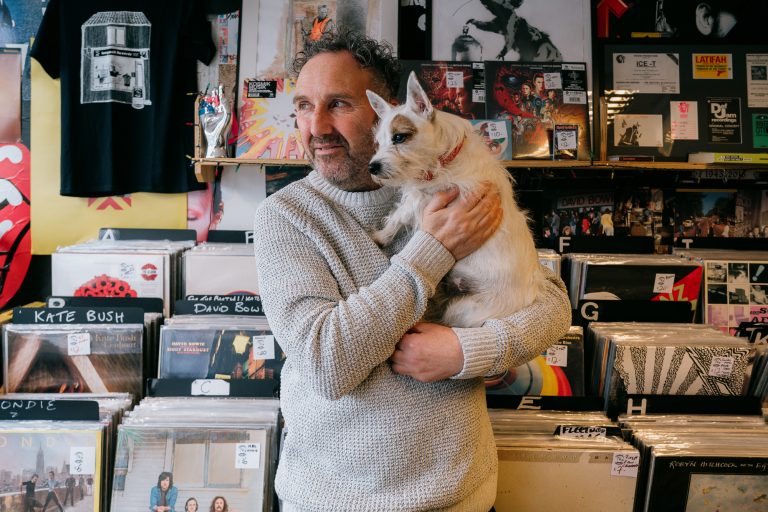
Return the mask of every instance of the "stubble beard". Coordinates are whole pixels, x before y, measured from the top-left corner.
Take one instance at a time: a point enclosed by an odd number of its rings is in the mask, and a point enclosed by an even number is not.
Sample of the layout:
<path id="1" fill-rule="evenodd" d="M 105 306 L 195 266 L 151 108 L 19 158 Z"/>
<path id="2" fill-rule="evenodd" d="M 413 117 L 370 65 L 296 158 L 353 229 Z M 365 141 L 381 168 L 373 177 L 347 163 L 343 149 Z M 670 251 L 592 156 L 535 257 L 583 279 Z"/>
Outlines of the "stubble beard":
<path id="1" fill-rule="evenodd" d="M 323 177 L 327 181 L 339 189 L 346 191 L 360 191 L 373 190 L 380 187 L 373 180 L 368 170 L 368 164 L 375 153 L 372 133 L 368 140 L 362 140 L 361 151 L 353 154 L 350 150 L 348 142 L 342 136 L 336 136 L 331 140 L 340 142 L 344 148 L 344 155 L 327 155 L 315 156 L 312 144 L 317 138 L 311 139 L 306 150 L 309 159 L 313 166 Z"/>

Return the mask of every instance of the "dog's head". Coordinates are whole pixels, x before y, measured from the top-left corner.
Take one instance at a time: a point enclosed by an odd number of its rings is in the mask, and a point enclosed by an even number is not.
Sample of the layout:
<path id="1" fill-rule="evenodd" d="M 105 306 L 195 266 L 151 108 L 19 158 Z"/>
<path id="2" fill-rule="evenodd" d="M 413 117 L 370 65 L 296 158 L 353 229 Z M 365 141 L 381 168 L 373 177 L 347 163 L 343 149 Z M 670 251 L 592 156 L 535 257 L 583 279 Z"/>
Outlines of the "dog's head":
<path id="1" fill-rule="evenodd" d="M 407 100 L 403 105 L 394 106 L 372 91 L 366 91 L 370 104 L 380 119 L 375 135 L 378 148 L 370 163 L 369 168 L 374 180 L 382 184 L 395 185 L 406 182 L 422 180 L 439 166 L 439 158 L 447 144 L 440 139 L 445 135 L 436 126 L 437 113 L 431 104 L 427 95 L 412 72 L 409 77 L 407 85 Z"/>

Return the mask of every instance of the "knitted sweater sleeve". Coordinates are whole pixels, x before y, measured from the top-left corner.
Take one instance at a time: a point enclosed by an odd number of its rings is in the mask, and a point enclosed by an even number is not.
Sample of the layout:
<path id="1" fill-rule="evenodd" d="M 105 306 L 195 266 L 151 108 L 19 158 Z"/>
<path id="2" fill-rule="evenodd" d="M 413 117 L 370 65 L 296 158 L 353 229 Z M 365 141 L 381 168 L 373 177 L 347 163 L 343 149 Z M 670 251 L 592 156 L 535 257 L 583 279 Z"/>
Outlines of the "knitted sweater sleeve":
<path id="1" fill-rule="evenodd" d="M 453 265 L 455 260 L 442 244 L 427 233 L 418 231 L 400 252 L 389 259 L 382 253 L 365 232 L 347 228 L 336 233 L 336 225 L 329 223 L 316 226 L 301 220 L 307 218 L 307 211 L 291 212 L 291 205 L 282 204 L 278 207 L 264 203 L 257 213 L 254 242 L 262 301 L 273 332 L 292 364 L 296 366 L 314 391 L 324 398 L 334 400 L 342 398 L 363 383 L 372 371 L 387 361 L 402 335 L 421 318 L 437 284 Z"/>
<path id="2" fill-rule="evenodd" d="M 505 318 L 486 321 L 480 328 L 454 328 L 461 344 L 464 355 L 464 366 L 460 373 L 452 378 L 464 379 L 498 374 L 531 360 L 562 337 L 567 331 L 571 323 L 571 310 L 564 282 L 547 268 L 542 267 L 547 278 L 537 299 L 533 304 Z"/>

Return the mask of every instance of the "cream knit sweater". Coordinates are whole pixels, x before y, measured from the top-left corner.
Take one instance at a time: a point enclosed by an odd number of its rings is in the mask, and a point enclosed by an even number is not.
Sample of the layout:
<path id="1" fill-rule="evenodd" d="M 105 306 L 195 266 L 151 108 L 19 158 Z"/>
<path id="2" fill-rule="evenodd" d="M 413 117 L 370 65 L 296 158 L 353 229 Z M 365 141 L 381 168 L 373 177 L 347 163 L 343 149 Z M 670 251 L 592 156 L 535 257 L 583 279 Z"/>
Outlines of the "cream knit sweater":
<path id="1" fill-rule="evenodd" d="M 387 361 L 400 337 L 421 318 L 437 284 L 455 262 L 443 245 L 424 231 L 402 235 L 383 251 L 368 237 L 392 207 L 396 192 L 388 187 L 369 192 L 346 192 L 335 188 L 314 171 L 306 178 L 287 187 L 268 198 L 258 210 L 255 223 L 255 251 L 263 303 L 274 334 L 288 356 L 282 372 L 281 405 L 288 431 L 276 478 L 277 494 L 296 511 L 406 511 L 437 510 L 488 511 L 495 498 L 497 456 L 486 408 L 482 376 L 494 374 L 530 360 L 563 335 L 570 324 L 570 307 L 562 281 L 551 273 L 539 301 L 507 318 L 487 321 L 482 328 L 456 329 L 465 357 L 464 369 L 451 379 L 427 384 L 394 373 Z"/>

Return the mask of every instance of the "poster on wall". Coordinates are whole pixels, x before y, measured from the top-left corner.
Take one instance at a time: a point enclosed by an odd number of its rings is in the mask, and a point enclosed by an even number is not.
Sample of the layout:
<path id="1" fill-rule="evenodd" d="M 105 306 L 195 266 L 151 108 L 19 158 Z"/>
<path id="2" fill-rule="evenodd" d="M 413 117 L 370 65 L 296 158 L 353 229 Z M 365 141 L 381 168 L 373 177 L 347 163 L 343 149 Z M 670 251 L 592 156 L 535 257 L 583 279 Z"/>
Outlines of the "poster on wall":
<path id="1" fill-rule="evenodd" d="M 613 53 L 613 90 L 629 90 L 635 93 L 656 94 L 680 94 L 680 56 L 676 53 Z"/>
<path id="2" fill-rule="evenodd" d="M 742 138 L 741 98 L 724 98 L 707 98 L 706 102 L 708 114 L 707 120 L 708 136 L 708 142 L 713 143 L 741 144 Z"/>
<path id="3" fill-rule="evenodd" d="M 748 108 L 768 108 L 768 54 L 746 54 L 746 78 L 747 88 Z"/>

